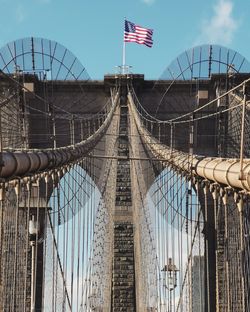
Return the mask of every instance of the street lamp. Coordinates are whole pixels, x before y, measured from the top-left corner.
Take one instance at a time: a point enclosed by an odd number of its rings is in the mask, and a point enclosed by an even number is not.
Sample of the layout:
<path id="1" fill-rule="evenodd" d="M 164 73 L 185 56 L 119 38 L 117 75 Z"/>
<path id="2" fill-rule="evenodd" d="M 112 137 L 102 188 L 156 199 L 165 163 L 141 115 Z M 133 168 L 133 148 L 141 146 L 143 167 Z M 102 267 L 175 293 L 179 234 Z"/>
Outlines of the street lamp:
<path id="1" fill-rule="evenodd" d="M 162 270 L 166 275 L 166 282 L 167 280 L 166 289 L 167 287 L 170 291 L 176 288 L 177 284 L 177 272 L 179 271 L 176 266 L 172 261 L 172 258 L 169 258 L 168 260 L 168 264 L 166 264 Z"/>
<path id="2" fill-rule="evenodd" d="M 165 277 L 165 281 L 166 285 L 165 286 L 170 292 L 169 311 L 172 311 L 172 292 L 177 286 L 177 272 L 179 271 L 176 266 L 172 261 L 172 257 L 168 259 L 168 264 L 165 264 L 165 265 L 162 270 L 162 272 L 164 272 Z"/>
<path id="3" fill-rule="evenodd" d="M 32 215 L 31 221 L 30 219 L 29 222 L 29 234 L 31 249 L 32 258 L 31 263 L 31 312 L 34 312 L 36 308 L 36 300 L 35 296 L 36 292 L 36 249 L 37 248 L 36 244 L 39 232 L 39 223 L 36 219 L 35 221 L 35 215 Z"/>

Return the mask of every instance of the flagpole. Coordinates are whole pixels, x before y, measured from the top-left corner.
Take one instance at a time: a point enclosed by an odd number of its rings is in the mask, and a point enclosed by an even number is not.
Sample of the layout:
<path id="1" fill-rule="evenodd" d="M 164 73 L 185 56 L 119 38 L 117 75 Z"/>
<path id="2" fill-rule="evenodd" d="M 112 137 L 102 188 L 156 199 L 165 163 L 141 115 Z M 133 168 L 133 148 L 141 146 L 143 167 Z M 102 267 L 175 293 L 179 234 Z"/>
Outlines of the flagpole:
<path id="1" fill-rule="evenodd" d="M 122 65 L 122 73 L 124 76 L 125 72 L 126 56 L 126 43 L 124 39 L 124 34 L 123 36 L 123 50 Z M 124 24 L 125 24 L 126 18 L 125 16 L 124 20 Z M 125 28 L 124 26 L 124 30 L 125 32 Z"/>
<path id="2" fill-rule="evenodd" d="M 126 58 L 126 44 L 124 40 L 123 43 L 123 55 L 122 70 L 122 74 L 125 74 L 125 70 Z"/>

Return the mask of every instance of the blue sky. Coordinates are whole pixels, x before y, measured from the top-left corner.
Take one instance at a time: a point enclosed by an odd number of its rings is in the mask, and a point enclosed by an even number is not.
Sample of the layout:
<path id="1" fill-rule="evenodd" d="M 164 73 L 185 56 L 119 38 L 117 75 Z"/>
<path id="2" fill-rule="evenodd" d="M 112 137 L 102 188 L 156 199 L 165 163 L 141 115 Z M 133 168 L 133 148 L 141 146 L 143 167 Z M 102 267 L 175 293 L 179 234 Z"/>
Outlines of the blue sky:
<path id="1" fill-rule="evenodd" d="M 124 17 L 137 24 L 154 29 L 154 44 L 152 48 L 127 42 L 126 49 L 126 64 L 132 66 L 132 73 L 144 73 L 146 79 L 158 79 L 164 70 L 171 62 L 177 56 L 187 49 L 199 44 L 208 43 L 216 43 L 234 49 L 250 60 L 250 21 L 249 17 L 250 9 L 250 2 L 246 0 L 211 0 L 207 1 L 195 0 L 126 0 L 36 0 L 0 0 L 0 47 L 8 42 L 25 37 L 41 37 L 54 40 L 65 46 L 75 54 L 87 70 L 92 79 L 102 79 L 105 74 L 115 72 L 115 66 L 122 64 L 122 53 L 124 22 Z"/>

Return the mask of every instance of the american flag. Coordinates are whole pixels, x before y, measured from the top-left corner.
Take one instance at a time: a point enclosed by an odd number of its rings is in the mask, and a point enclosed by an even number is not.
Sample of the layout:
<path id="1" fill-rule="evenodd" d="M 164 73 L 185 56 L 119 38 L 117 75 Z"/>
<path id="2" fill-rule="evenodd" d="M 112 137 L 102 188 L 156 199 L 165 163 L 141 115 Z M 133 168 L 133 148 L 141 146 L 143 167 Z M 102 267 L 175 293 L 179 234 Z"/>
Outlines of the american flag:
<path id="1" fill-rule="evenodd" d="M 152 47 L 153 43 L 152 37 L 153 35 L 153 31 L 152 29 L 144 28 L 133 23 L 129 21 L 125 20 L 124 40 L 124 42 L 134 42 L 139 44 L 143 44 L 149 47 Z"/>

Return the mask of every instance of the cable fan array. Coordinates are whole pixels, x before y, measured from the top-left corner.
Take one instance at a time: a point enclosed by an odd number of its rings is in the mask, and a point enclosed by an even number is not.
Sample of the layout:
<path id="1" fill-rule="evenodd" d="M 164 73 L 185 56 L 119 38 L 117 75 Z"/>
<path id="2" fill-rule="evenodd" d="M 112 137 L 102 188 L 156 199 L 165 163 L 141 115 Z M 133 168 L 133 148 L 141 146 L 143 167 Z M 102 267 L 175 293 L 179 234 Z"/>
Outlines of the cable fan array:
<path id="1" fill-rule="evenodd" d="M 239 253 L 246 240 L 242 223 L 247 220 L 247 215 L 242 216 L 237 210 L 236 206 L 238 202 L 226 196 L 236 191 L 226 189 L 218 184 L 200 179 L 193 170 L 193 160 L 200 148 L 197 136 L 202 121 L 208 120 L 220 133 L 223 138 L 218 138 L 218 155 L 240 157 L 240 144 L 243 128 L 245 138 L 243 154 L 246 158 L 248 154 L 247 144 L 249 137 L 248 117 L 249 111 L 246 100 L 248 80 L 224 94 L 218 94 L 216 99 L 195 108 L 189 113 L 177 115 L 169 120 L 160 120 L 149 114 L 141 104 L 133 88 L 129 85 L 129 104 L 131 117 L 137 129 L 136 135 L 151 155 L 151 166 L 158 162 L 157 173 L 161 172 L 151 188 L 147 200 L 151 207 L 149 220 L 151 225 L 150 236 L 154 237 L 156 244 L 154 264 L 158 278 L 158 285 L 155 303 L 148 306 L 161 311 L 204 311 L 205 307 L 213 304 L 207 291 L 210 287 L 211 281 L 209 275 L 216 274 L 218 291 L 214 297 L 218 295 L 218 300 L 225 308 L 244 309 L 244 304 L 248 305 L 248 299 L 245 304 L 244 291 L 246 285 L 239 282 L 248 262 L 248 258 Z M 209 255 L 208 242 L 209 231 L 215 231 L 212 225 L 214 220 L 217 231 L 212 238 L 218 242 L 216 264 L 218 272 L 211 268 L 208 262 Z M 222 123 L 227 118 L 229 131 L 225 134 Z M 233 260 L 239 264 L 236 271 L 231 274 Z M 141 241 L 142 253 L 149 253 Z M 227 143 L 227 148 L 222 150 L 222 142 Z M 241 127 L 244 114 L 245 127 Z M 243 105 L 248 109 L 243 114 Z M 229 226 L 230 222 L 235 222 L 233 227 Z M 144 228 L 142 236 L 146 237 Z M 242 260 L 243 266 L 238 263 Z M 159 169 L 159 160 L 161 164 Z"/>
<path id="2" fill-rule="evenodd" d="M 108 143 L 103 135 L 106 131 L 117 133 L 117 123 L 115 115 L 118 96 L 111 91 L 111 97 L 99 111 L 90 115 L 77 114 L 54 105 L 36 94 L 26 90 L 17 83 L 18 92 L 7 88 L 3 96 L 6 100 L 1 102 L 1 118 L 3 150 L 2 158 L 6 169 L 9 164 L 6 157 L 10 155 L 29 160 L 29 166 L 24 171 L 25 161 L 15 168 L 21 172 L 10 175 L 1 182 L 1 253 L 3 284 L 3 291 L 0 306 L 10 311 L 28 311 L 32 309 L 42 309 L 46 311 L 74 311 L 78 310 L 89 311 L 95 306 L 107 305 L 107 298 L 110 294 L 110 261 L 106 261 L 111 254 L 112 240 L 112 217 L 109 204 L 110 198 L 105 199 L 104 188 L 112 167 L 108 161 L 102 163 L 97 159 L 90 157 L 89 152 L 95 153 L 95 147 L 100 155 L 114 149 L 115 136 L 112 136 Z M 34 133 L 24 137 L 25 128 L 30 130 L 37 116 L 42 117 L 45 122 L 44 133 L 40 132 L 41 139 Z M 48 159 L 46 166 L 34 173 L 33 160 L 39 160 L 40 155 L 47 155 Z M 33 149 L 37 143 L 46 146 L 42 149 Z M 48 140 L 50 128 L 54 133 L 53 138 Z M 10 77 L 9 85 L 15 84 L 15 79 Z M 20 103 L 25 107 L 25 114 L 21 112 Z M 50 120 L 54 124 L 52 128 L 46 126 Z M 42 104 L 37 108 L 34 102 Z M 8 119 L 12 113 L 11 124 Z M 43 109 L 49 105 L 50 110 Z M 39 166 L 45 163 L 38 161 Z M 66 136 L 61 140 L 61 134 Z"/>

